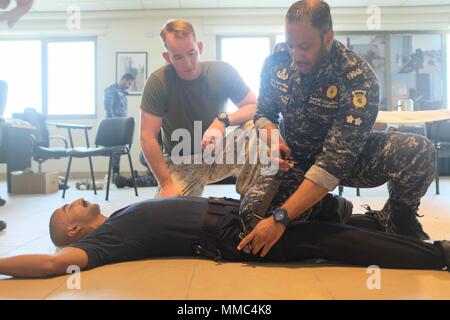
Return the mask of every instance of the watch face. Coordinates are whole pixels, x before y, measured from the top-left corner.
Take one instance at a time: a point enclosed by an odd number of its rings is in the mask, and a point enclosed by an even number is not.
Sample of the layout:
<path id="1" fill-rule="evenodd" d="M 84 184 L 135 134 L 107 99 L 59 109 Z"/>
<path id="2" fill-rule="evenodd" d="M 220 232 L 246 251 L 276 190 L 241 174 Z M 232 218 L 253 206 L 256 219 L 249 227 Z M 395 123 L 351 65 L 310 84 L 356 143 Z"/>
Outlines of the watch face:
<path id="1" fill-rule="evenodd" d="M 219 119 L 223 120 L 227 118 L 227 114 L 222 112 L 221 113 L 220 112 L 218 116 L 219 118 Z"/>
<path id="2" fill-rule="evenodd" d="M 276 211 L 275 212 L 275 220 L 280 221 L 284 219 L 285 213 L 284 211 L 278 210 Z"/>

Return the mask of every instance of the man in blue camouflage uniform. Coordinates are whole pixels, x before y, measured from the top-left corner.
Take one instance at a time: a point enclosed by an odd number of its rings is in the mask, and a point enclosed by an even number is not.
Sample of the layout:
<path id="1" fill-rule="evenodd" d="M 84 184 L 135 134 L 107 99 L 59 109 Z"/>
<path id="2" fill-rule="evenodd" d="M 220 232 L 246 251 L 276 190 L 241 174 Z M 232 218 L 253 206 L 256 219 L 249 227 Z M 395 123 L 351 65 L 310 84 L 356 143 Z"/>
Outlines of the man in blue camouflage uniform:
<path id="1" fill-rule="evenodd" d="M 112 85 L 105 89 L 104 105 L 107 118 L 124 117 L 128 117 L 127 102 L 127 97 L 128 93 L 127 90 L 134 84 L 135 78 L 132 74 L 128 73 L 123 75 L 119 82 Z"/>
<path id="2" fill-rule="evenodd" d="M 284 136 L 279 145 L 280 153 L 285 155 L 279 159 L 279 171 L 275 176 L 262 175 L 257 178 L 244 197 L 240 212 L 244 219 L 250 219 L 253 213 L 260 211 L 270 194 L 274 196 L 267 211 L 264 207 L 265 217 L 241 243 L 241 248 L 251 243 L 254 254 L 260 252 L 264 256 L 283 234 L 288 222 L 297 219 L 311 220 L 314 206 L 339 184 L 352 187 L 376 187 L 388 182 L 389 198 L 383 210 L 368 212 L 379 218 L 386 231 L 422 239 L 429 239 L 416 217 L 420 199 L 426 192 L 434 177 L 436 162 L 434 146 L 424 137 L 411 134 L 372 132 L 378 111 L 379 99 L 379 85 L 374 72 L 368 63 L 334 39 L 330 9 L 324 1 L 315 0 L 294 2 L 286 16 L 286 43 L 279 44 L 272 55 L 267 59 L 262 70 L 260 92 L 255 122 L 257 129 L 268 132 L 279 127 L 281 112 L 284 125 Z M 282 224 L 271 216 L 274 208 L 280 217 L 287 216 Z"/>
<path id="3" fill-rule="evenodd" d="M 106 115 L 107 118 L 128 117 L 128 112 L 127 107 L 128 103 L 127 98 L 128 93 L 127 91 L 133 84 L 136 78 L 130 73 L 125 73 L 121 78 L 119 82 L 111 85 L 105 89 L 104 104 Z M 112 164 L 113 172 L 114 176 L 112 181 L 115 182 L 117 177 L 119 176 L 120 166 L 120 155 L 112 157 Z"/>

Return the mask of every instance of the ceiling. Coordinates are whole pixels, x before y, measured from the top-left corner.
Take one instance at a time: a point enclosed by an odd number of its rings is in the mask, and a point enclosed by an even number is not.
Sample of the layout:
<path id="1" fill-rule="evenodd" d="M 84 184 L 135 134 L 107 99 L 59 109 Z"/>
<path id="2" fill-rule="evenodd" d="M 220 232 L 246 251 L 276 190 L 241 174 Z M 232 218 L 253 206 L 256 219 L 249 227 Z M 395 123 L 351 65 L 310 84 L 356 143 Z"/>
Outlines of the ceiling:
<path id="1" fill-rule="evenodd" d="M 71 5 L 77 6 L 83 11 L 103 11 L 126 10 L 165 9 L 193 9 L 228 8 L 286 8 L 295 1 L 293 0 L 36 0 L 32 11 L 39 12 L 66 12 Z M 450 0 L 348 0 L 327 0 L 331 7 L 367 7 L 371 5 L 384 6 L 398 6 L 402 7 L 417 6 L 423 6 L 426 2 L 426 6 L 443 5 L 450 5 Z"/>

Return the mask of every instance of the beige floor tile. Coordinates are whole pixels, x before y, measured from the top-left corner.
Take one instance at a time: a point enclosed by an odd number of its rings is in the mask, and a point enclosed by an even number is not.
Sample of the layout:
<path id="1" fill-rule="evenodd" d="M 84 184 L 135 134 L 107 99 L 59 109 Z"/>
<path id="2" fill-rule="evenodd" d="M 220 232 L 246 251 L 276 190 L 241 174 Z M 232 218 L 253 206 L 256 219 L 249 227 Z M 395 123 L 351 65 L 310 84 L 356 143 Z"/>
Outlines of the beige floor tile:
<path id="1" fill-rule="evenodd" d="M 194 270 L 196 261 L 191 259 L 156 259 L 154 260 L 138 261 L 112 265 L 107 266 L 81 273 L 81 286 L 80 290 L 70 290 L 64 285 L 47 297 L 47 299 L 94 299 L 98 300 L 107 299 L 186 299 Z"/>
<path id="2" fill-rule="evenodd" d="M 378 284 L 374 277 L 374 273 L 368 273 L 367 268 L 347 267 L 318 267 L 313 271 L 319 279 L 332 295 L 335 299 L 443 299 L 450 299 L 450 273 L 443 271 L 415 270 L 406 270 L 380 269 L 380 276 Z"/>
<path id="3" fill-rule="evenodd" d="M 255 264 L 227 263 L 219 264 L 212 261 L 204 260 L 200 260 L 196 267 L 189 293 L 188 299 L 332 299 L 332 297 L 307 265 L 295 264 L 282 265 L 276 264 Z"/>
<path id="4" fill-rule="evenodd" d="M 0 275 L 0 300 L 21 299 L 28 299 L 39 300 L 44 299 L 59 287 L 65 284 L 66 280 L 66 276 L 46 279 L 11 279 L 7 277 Z"/>

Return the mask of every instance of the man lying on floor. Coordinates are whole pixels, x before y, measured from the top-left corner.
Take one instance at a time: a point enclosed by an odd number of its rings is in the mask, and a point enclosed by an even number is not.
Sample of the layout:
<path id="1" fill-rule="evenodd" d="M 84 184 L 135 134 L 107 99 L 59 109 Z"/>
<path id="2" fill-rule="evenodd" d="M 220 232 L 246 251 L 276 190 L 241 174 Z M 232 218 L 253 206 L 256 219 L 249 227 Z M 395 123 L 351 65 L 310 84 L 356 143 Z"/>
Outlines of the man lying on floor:
<path id="1" fill-rule="evenodd" d="M 446 241 L 436 241 L 432 244 L 411 238 L 382 232 L 376 219 L 366 215 L 354 215 L 348 218 L 347 225 L 314 221 L 303 222 L 295 220 L 289 224 L 281 238 L 264 257 L 257 252 L 237 248 L 242 238 L 242 227 L 240 217 L 236 214 L 237 208 L 228 201 L 191 197 L 152 199 L 136 203 L 116 211 L 108 218 L 101 214 L 99 206 L 80 199 L 55 210 L 50 221 L 50 236 L 56 246 L 66 246 L 54 255 L 24 255 L 0 259 L 0 273 L 18 277 L 42 277 L 65 274 L 69 266 L 78 266 L 82 271 L 107 264 L 156 257 L 201 255 L 218 260 L 238 261 L 279 262 L 300 261 L 317 258 L 344 263 L 364 266 L 375 265 L 388 268 L 423 269 L 446 269 L 450 263 L 450 243 Z"/>

